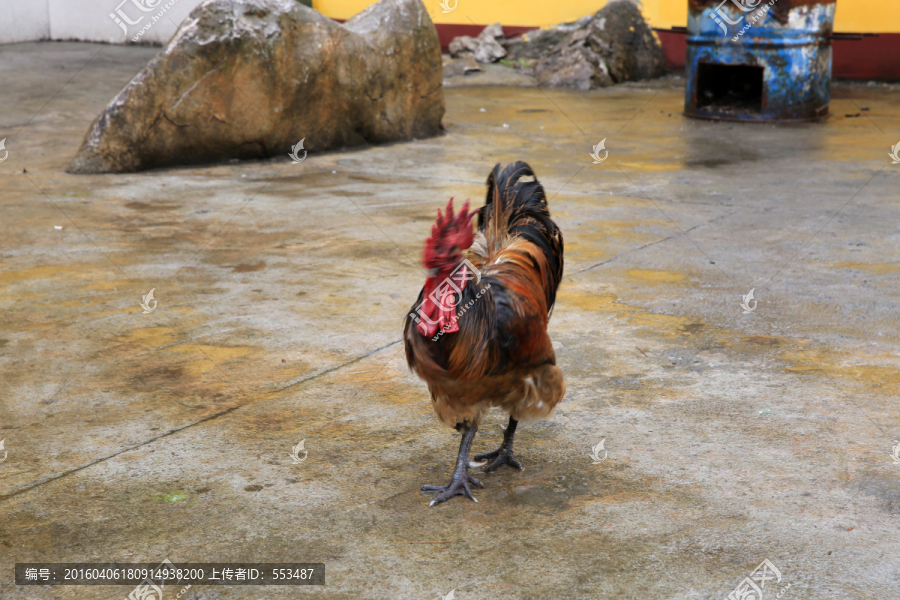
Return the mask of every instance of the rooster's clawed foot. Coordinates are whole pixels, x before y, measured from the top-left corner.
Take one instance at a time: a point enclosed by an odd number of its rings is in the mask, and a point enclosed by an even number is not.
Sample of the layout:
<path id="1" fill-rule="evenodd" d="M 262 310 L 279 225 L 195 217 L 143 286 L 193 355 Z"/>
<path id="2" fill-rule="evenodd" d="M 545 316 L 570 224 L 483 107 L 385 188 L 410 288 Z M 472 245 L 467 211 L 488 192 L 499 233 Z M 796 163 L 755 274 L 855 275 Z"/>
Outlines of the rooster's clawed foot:
<path id="1" fill-rule="evenodd" d="M 475 485 L 479 487 L 483 487 L 482 482 L 466 473 L 466 479 L 455 477 L 449 484 L 442 486 L 438 486 L 426 485 L 422 486 L 421 491 L 426 492 L 440 492 L 440 495 L 435 498 L 430 502 L 429 506 L 433 506 L 449 499 L 457 495 L 464 495 L 477 503 L 477 500 L 472 493 L 469 484 Z"/>
<path id="2" fill-rule="evenodd" d="M 518 421 L 510 416 L 508 425 L 504 430 L 504 438 L 500 447 L 496 451 L 476 455 L 474 458 L 478 461 L 485 460 L 492 460 L 491 464 L 485 468 L 485 472 L 490 472 L 497 469 L 502 465 L 508 465 L 519 470 L 524 470 L 522 466 L 513 456 L 513 443 Z"/>
<path id="3" fill-rule="evenodd" d="M 521 464 L 513 456 L 512 451 L 502 446 L 496 450 L 488 453 L 479 454 L 474 457 L 477 460 L 489 460 L 493 461 L 483 471 L 490 472 L 505 464 L 510 466 L 519 470 L 524 470 Z"/>

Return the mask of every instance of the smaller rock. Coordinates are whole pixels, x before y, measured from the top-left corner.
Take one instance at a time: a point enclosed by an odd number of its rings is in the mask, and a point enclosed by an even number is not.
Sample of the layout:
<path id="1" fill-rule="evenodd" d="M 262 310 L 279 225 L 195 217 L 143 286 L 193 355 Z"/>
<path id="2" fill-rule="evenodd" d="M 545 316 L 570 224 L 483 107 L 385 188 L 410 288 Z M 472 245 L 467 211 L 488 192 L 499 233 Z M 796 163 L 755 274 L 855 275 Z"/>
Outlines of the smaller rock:
<path id="1" fill-rule="evenodd" d="M 494 63 L 507 55 L 505 51 L 496 41 L 490 40 L 492 41 L 483 43 L 479 46 L 474 55 L 476 61 L 480 63 L 487 64 Z"/>
<path id="2" fill-rule="evenodd" d="M 443 76 L 446 78 L 465 75 L 483 71 L 471 53 L 457 58 L 445 58 L 443 65 Z"/>
<path id="3" fill-rule="evenodd" d="M 457 58 L 472 55 L 477 62 L 485 64 L 493 63 L 506 56 L 506 51 L 496 39 L 504 39 L 502 27 L 498 22 L 484 28 L 476 39 L 469 36 L 460 36 L 453 39 L 448 46 L 448 51 L 452 57 Z"/>
<path id="4" fill-rule="evenodd" d="M 496 40 L 506 38 L 501 25 L 499 22 L 488 26 L 479 34 L 479 38 L 488 38 Z"/>
<path id="5" fill-rule="evenodd" d="M 494 63 L 506 56 L 506 50 L 498 43 L 497 39 L 504 39 L 504 34 L 500 23 L 496 23 L 485 27 L 476 39 L 478 46 L 474 52 L 475 60 L 481 63 Z"/>
<path id="6" fill-rule="evenodd" d="M 477 43 L 475 39 L 469 36 L 458 36 L 453 39 L 448 46 L 448 50 L 451 56 L 455 58 L 462 56 L 474 54 L 474 52 L 477 48 Z"/>
<path id="7" fill-rule="evenodd" d="M 494 39 L 488 39 L 481 42 L 475 52 L 474 55 L 475 60 L 481 63 L 487 64 L 496 62 L 506 56 L 506 52 Z"/>

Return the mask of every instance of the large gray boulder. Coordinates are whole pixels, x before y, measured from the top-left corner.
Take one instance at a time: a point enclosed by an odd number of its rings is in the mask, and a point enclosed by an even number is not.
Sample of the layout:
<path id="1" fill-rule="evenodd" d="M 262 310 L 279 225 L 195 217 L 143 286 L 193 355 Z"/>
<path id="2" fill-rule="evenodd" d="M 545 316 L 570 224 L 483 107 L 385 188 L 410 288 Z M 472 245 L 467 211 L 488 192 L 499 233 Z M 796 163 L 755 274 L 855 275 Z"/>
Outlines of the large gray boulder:
<path id="1" fill-rule="evenodd" d="M 566 87 L 584 90 L 611 85 L 625 81 L 647 79 L 661 76 L 664 72 L 664 54 L 659 41 L 643 17 L 639 7 L 631 0 L 613 0 L 595 14 L 548 30 L 530 32 L 515 40 L 508 40 L 505 44 L 509 60 L 530 62 L 525 72 L 536 78 L 539 84 L 556 87 Z"/>
<path id="2" fill-rule="evenodd" d="M 382 143 L 438 135 L 445 108 L 442 83 L 441 51 L 438 36 L 421 0 L 381 0 L 341 25 L 294 0 L 209 0 L 195 9 L 163 51 L 132 79 L 95 120 L 68 171 L 75 173 L 125 172 L 163 166 L 210 162 L 231 158 L 251 159 L 287 155 L 302 138 L 304 150 L 315 151 L 367 143 Z"/>

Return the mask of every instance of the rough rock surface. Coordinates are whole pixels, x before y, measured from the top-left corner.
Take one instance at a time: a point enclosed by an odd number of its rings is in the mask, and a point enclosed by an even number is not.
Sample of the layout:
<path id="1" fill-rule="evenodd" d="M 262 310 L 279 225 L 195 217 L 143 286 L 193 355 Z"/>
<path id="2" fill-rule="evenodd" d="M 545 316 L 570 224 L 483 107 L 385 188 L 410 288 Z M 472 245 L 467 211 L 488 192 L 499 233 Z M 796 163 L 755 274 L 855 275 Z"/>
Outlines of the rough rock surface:
<path id="1" fill-rule="evenodd" d="M 481 72 L 483 70 L 476 61 L 473 55 L 469 54 L 457 58 L 445 57 L 443 64 L 443 75 L 445 78 L 458 76 Z"/>
<path id="2" fill-rule="evenodd" d="M 574 88 L 583 90 L 607 86 L 624 81 L 654 78 L 664 74 L 664 55 L 660 43 L 644 19 L 638 6 L 630 0 L 613 0 L 595 14 L 555 28 L 531 33 L 505 43 L 509 59 L 516 61 L 534 61 L 524 70 L 542 85 Z"/>
<path id="3" fill-rule="evenodd" d="M 449 54 L 454 58 L 458 58 L 466 56 L 472 56 L 477 48 L 477 44 L 475 38 L 468 36 L 458 36 L 453 39 L 448 46 Z"/>
<path id="4" fill-rule="evenodd" d="M 74 173 L 125 172 L 163 166 L 209 162 L 231 158 L 249 159 L 285 155 L 303 138 L 305 149 L 313 152 L 337 147 L 412 139 L 438 135 L 444 110 L 441 55 L 437 33 L 420 0 L 380 0 L 342 25 L 293 0 L 216 0 L 199 5 L 189 16 L 180 32 L 108 105 L 93 124 L 68 170 Z"/>
<path id="5" fill-rule="evenodd" d="M 586 27 L 595 15 L 589 15 L 572 23 L 561 24 L 546 30 L 537 30 L 505 40 L 501 42 L 507 52 L 507 58 L 513 61 L 532 60 L 548 55 L 555 50 L 558 45 L 575 31 Z"/>
<path id="6" fill-rule="evenodd" d="M 476 61 L 483 64 L 493 63 L 506 56 L 506 51 L 497 40 L 505 37 L 500 23 L 495 23 L 484 28 L 476 39 L 469 36 L 460 36 L 453 39 L 448 46 L 448 50 L 452 57 L 456 58 L 469 56 L 473 56 Z"/>

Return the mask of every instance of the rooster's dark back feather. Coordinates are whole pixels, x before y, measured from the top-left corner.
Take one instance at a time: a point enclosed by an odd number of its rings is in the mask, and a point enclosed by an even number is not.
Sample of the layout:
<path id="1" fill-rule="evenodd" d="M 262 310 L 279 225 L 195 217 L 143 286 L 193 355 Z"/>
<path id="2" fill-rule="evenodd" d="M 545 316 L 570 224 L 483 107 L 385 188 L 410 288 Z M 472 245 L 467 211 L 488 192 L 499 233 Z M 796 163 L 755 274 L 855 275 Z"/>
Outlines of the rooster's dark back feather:
<path id="1" fill-rule="evenodd" d="M 550 268 L 543 283 L 548 307 L 552 308 L 563 272 L 564 262 L 564 244 L 562 234 L 551 218 L 544 189 L 527 163 L 518 161 L 503 167 L 498 162 L 487 179 L 486 205 L 478 212 L 478 228 L 486 237 L 489 254 L 487 260 L 488 264 L 516 237 L 524 239 L 536 245 L 544 255 Z M 528 177 L 534 178 L 528 182 L 522 179 Z"/>

